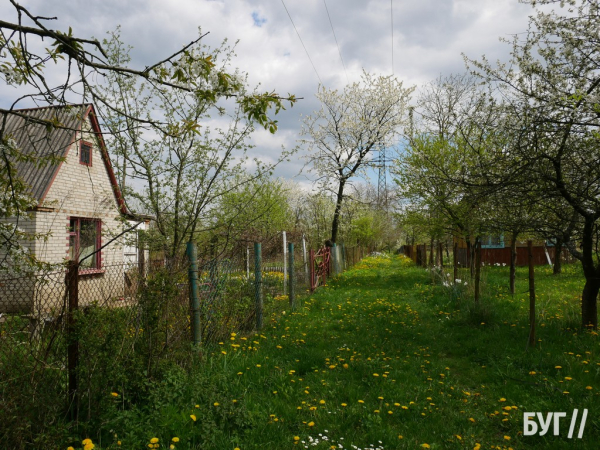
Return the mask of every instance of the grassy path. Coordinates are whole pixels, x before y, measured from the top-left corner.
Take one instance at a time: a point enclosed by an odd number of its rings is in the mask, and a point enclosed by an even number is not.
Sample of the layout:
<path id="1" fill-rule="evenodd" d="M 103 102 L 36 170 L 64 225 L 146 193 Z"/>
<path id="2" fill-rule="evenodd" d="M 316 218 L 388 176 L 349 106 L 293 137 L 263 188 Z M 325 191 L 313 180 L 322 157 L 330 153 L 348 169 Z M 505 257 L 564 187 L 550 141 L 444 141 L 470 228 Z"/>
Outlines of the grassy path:
<path id="1" fill-rule="evenodd" d="M 116 448 L 116 439 L 122 441 L 122 448 L 141 448 L 157 436 L 159 448 L 169 448 L 169 441 L 176 436 L 175 448 L 230 449 L 419 449 L 598 448 L 600 408 L 600 355 L 597 335 L 568 329 L 570 311 L 575 307 L 581 281 L 577 274 L 565 275 L 558 282 L 549 275 L 540 275 L 540 326 L 538 347 L 527 351 L 527 320 L 525 296 L 510 298 L 502 288 L 504 268 L 491 269 L 486 279 L 488 294 L 480 308 L 473 308 L 466 291 L 432 284 L 432 275 L 400 258 L 369 258 L 320 290 L 297 311 L 269 321 L 260 334 L 234 335 L 204 358 L 203 367 L 191 377 L 177 371 L 154 391 L 150 407 L 127 411 L 115 411 L 115 419 L 103 428 L 122 431 L 115 437 L 104 433 L 102 448 Z M 522 436 L 524 412 L 567 412 L 567 418 L 561 420 L 560 435 L 554 437 L 552 427 L 544 437 Z M 566 438 L 573 409 L 590 409 L 583 440 Z M 517 287 L 519 292 L 526 292 L 523 280 Z"/>

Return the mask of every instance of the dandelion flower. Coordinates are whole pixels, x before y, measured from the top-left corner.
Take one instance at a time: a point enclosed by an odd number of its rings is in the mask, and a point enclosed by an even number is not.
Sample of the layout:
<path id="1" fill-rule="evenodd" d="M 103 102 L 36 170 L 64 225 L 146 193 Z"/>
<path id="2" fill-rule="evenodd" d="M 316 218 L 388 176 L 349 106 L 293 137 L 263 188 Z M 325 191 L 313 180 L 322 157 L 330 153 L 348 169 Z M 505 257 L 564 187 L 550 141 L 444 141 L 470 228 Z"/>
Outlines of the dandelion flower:
<path id="1" fill-rule="evenodd" d="M 191 414 L 190 417 L 195 423 L 197 421 L 197 417 L 193 414 Z"/>
<path id="2" fill-rule="evenodd" d="M 159 439 L 155 437 L 153 437 L 150 441 L 150 443 L 154 444 L 159 442 Z"/>
<path id="3" fill-rule="evenodd" d="M 312 421 L 307 424 L 309 427 L 312 427 L 316 424 Z"/>

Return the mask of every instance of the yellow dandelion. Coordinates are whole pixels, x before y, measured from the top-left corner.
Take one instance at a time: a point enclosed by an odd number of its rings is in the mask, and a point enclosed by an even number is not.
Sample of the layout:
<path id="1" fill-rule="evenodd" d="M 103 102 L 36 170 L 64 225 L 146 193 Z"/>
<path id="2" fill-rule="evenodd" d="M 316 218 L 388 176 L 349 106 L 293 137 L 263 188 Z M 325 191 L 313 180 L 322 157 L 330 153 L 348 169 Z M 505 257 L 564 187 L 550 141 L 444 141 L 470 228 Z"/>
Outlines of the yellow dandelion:
<path id="1" fill-rule="evenodd" d="M 197 421 L 197 417 L 193 414 L 191 414 L 190 417 L 195 423 Z"/>

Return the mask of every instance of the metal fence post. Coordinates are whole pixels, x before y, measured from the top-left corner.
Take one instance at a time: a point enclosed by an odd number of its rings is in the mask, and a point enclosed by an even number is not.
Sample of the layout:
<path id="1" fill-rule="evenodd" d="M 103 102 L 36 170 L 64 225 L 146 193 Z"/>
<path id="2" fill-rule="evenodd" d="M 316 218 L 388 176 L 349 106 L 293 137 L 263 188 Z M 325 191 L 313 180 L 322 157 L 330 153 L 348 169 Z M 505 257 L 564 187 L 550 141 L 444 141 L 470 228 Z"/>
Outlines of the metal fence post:
<path id="1" fill-rule="evenodd" d="M 536 316 L 535 309 L 536 311 L 535 283 L 535 274 L 533 252 L 533 242 L 530 240 L 528 240 L 528 258 L 529 280 L 529 291 L 530 309 L 529 313 L 530 329 L 528 343 L 530 347 L 535 347 Z"/>
<path id="2" fill-rule="evenodd" d="M 78 296 L 79 266 L 77 261 L 69 261 L 67 276 L 66 280 L 68 297 L 68 346 L 67 351 L 68 355 L 68 407 L 70 420 L 77 421 L 78 417 L 78 380 L 79 350 L 79 341 L 77 335 L 75 314 L 79 307 Z"/>
<path id="3" fill-rule="evenodd" d="M 295 303 L 294 268 L 294 244 L 289 242 L 288 246 L 289 260 L 288 269 L 289 271 L 288 282 L 289 300 L 290 308 L 295 309 Z"/>
<path id="4" fill-rule="evenodd" d="M 190 306 L 192 318 L 191 324 L 192 341 L 195 347 L 201 344 L 200 305 L 198 287 L 198 273 L 196 251 L 194 244 L 191 241 L 187 243 L 187 249 L 186 251 L 189 262 L 188 276 L 189 278 L 189 292 Z"/>
<path id="5" fill-rule="evenodd" d="M 263 322 L 263 309 L 262 286 L 262 266 L 261 243 L 254 243 L 255 261 L 255 298 L 256 320 L 256 325 L 257 329 L 261 329 Z"/>
<path id="6" fill-rule="evenodd" d="M 310 284 L 309 272 L 308 265 L 306 247 L 306 240 L 304 234 L 302 236 L 303 260 L 305 276 L 305 282 L 306 284 Z"/>
<path id="7" fill-rule="evenodd" d="M 283 242 L 283 290 L 284 295 L 286 294 L 287 282 L 286 284 L 287 278 L 287 257 L 286 253 L 287 249 L 287 239 L 286 232 L 284 231 L 282 232 Z"/>

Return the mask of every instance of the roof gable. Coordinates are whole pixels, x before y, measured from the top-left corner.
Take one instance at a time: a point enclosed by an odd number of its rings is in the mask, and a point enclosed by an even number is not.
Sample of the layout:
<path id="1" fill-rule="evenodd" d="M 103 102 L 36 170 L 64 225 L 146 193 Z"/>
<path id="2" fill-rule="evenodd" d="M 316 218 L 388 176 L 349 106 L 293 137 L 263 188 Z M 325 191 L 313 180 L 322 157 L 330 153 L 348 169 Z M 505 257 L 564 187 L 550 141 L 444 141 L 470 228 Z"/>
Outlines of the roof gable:
<path id="1" fill-rule="evenodd" d="M 93 105 L 89 104 L 16 110 L 6 116 L 5 137 L 14 139 L 24 154 L 37 156 L 45 161 L 41 162 L 16 162 L 15 167 L 18 175 L 31 189 L 31 193 L 38 203 L 42 204 L 58 172 L 62 166 L 62 162 L 56 162 L 57 158 L 65 158 L 76 139 L 77 133 L 81 132 L 84 121 L 89 120 L 91 124 L 93 132 L 97 137 L 105 168 L 121 213 L 125 215 L 129 214 L 117 183 Z"/>

